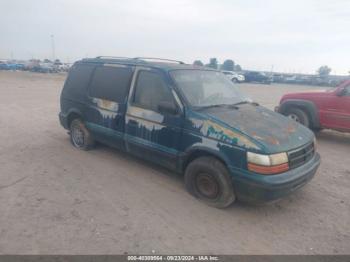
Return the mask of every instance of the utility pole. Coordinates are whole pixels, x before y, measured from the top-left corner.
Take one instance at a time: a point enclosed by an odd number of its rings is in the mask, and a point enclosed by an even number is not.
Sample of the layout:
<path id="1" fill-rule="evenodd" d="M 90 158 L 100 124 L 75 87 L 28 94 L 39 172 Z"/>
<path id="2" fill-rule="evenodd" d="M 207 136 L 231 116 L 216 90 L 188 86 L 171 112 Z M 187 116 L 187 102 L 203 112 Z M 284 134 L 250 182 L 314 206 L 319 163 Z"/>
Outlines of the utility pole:
<path id="1" fill-rule="evenodd" d="M 51 38 L 52 52 L 52 57 L 54 63 L 55 60 L 55 43 L 54 36 L 52 33 Z"/>

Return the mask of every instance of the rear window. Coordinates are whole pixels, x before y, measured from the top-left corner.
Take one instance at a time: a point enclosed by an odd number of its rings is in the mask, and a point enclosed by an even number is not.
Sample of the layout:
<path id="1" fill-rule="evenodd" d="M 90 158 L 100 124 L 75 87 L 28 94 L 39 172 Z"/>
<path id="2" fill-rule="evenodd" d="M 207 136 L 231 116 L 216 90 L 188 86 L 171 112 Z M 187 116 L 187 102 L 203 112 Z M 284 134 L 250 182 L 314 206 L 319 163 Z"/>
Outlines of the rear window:
<path id="1" fill-rule="evenodd" d="M 72 97 L 76 97 L 78 98 L 84 96 L 86 96 L 86 92 L 87 86 L 89 82 L 91 74 L 94 68 L 94 66 L 93 65 L 85 64 L 76 64 L 70 69 L 68 78 L 67 79 L 63 92 L 68 95 Z"/>
<path id="2" fill-rule="evenodd" d="M 119 103 L 124 102 L 128 92 L 131 79 L 133 71 L 131 67 L 126 67 L 104 66 L 100 66 L 96 68 L 96 69 L 92 78 L 90 86 L 90 96 L 92 97 L 104 99 L 112 101 Z"/>

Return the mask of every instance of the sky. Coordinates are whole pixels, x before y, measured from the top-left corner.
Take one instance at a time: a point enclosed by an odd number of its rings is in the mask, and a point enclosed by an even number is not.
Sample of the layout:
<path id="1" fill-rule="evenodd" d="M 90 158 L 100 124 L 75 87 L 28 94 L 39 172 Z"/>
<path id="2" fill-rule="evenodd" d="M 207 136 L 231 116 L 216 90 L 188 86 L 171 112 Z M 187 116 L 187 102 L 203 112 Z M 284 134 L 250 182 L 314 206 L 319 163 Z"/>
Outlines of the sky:
<path id="1" fill-rule="evenodd" d="M 221 64 L 225 59 L 232 59 L 245 69 L 297 73 L 314 73 L 322 65 L 327 65 L 332 68 L 332 74 L 347 74 L 350 70 L 350 0 L 344 0 L 240 0 L 120 0 L 0 0 L 0 58 L 5 59 L 12 57 L 16 59 L 45 58 L 53 58 L 52 40 L 54 40 L 55 57 L 65 62 L 73 62 L 84 57 L 94 57 L 100 55 L 131 57 L 141 56 L 171 58 L 191 63 L 198 58 L 207 64 L 211 57 L 216 57 Z"/>

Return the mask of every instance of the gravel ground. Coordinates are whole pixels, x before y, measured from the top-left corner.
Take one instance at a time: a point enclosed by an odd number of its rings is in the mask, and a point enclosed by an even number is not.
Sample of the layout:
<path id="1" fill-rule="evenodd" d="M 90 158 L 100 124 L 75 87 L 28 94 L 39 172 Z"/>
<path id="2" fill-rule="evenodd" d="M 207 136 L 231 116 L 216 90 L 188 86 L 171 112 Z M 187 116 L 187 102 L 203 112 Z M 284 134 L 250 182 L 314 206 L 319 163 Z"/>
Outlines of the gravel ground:
<path id="1" fill-rule="evenodd" d="M 239 203 L 225 210 L 211 208 L 191 197 L 184 189 L 182 177 L 102 145 L 89 152 L 78 151 L 71 146 L 66 132 L 58 123 L 59 96 L 66 75 L 35 74 L 26 72 L 10 72 L 0 71 L 0 243 L 0 254 L 121 254 L 125 253 L 186 254 L 192 253 L 221 254 L 350 254 L 350 135 L 325 130 L 318 135 L 318 149 L 322 157 L 322 164 L 315 178 L 301 190 L 275 204 L 256 206 Z M 303 86 L 243 84 L 239 87 L 261 104 L 271 108 L 277 105 L 282 94 L 296 90 L 311 89 Z"/>

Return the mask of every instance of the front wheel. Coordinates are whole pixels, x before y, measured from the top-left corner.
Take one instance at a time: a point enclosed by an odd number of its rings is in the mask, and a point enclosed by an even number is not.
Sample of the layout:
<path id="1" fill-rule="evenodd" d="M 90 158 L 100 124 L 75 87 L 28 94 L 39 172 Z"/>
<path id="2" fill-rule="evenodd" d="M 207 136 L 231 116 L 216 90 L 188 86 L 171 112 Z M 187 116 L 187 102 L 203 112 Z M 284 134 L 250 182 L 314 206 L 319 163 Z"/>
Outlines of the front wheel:
<path id="1" fill-rule="evenodd" d="M 88 150 L 92 148 L 94 146 L 95 142 L 91 134 L 87 129 L 81 119 L 75 119 L 71 122 L 70 127 L 70 139 L 72 144 L 77 148 L 83 150 Z"/>
<path id="2" fill-rule="evenodd" d="M 212 157 L 200 157 L 191 162 L 186 169 L 185 174 L 185 184 L 188 192 L 197 198 L 209 205 L 218 208 L 226 208 L 235 201 L 235 196 L 231 179 L 227 169 L 220 161 Z"/>
<path id="3" fill-rule="evenodd" d="M 286 116 L 295 121 L 301 124 L 302 124 L 307 127 L 310 127 L 310 123 L 308 115 L 302 110 L 298 108 L 291 108 L 286 112 Z"/>

